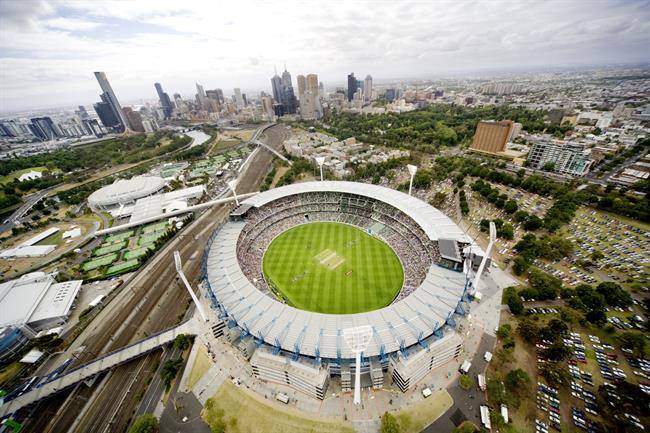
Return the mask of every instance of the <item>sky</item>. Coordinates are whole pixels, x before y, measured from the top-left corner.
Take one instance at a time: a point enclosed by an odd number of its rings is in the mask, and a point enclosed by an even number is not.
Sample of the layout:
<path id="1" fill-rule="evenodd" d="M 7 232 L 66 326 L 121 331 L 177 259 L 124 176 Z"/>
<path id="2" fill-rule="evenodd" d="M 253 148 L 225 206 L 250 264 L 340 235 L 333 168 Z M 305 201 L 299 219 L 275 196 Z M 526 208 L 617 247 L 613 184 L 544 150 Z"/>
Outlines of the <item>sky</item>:
<path id="1" fill-rule="evenodd" d="M 268 91 L 275 66 L 281 72 L 285 64 L 293 76 L 316 72 L 327 87 L 343 85 L 349 71 L 362 78 L 369 74 L 376 80 L 398 78 L 434 78 L 463 72 L 646 62 L 650 61 L 650 1 L 560 0 L 536 1 L 367 1 L 225 1 L 161 0 L 131 1 L 90 1 L 0 0 L 0 111 L 92 103 L 98 101 L 100 90 L 92 72 L 105 71 L 121 103 L 156 98 L 153 82 L 160 82 L 169 94 L 178 93 L 190 99 L 195 93 L 196 81 L 208 89 L 220 87 L 229 96 L 235 86 L 249 92 Z"/>

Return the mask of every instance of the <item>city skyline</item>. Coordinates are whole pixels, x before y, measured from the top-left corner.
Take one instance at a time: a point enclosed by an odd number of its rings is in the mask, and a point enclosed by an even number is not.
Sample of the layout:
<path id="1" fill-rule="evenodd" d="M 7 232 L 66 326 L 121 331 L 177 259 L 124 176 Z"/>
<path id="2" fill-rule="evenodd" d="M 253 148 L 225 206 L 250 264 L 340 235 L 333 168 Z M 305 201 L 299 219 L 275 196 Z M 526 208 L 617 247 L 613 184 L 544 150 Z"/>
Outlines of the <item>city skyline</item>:
<path id="1" fill-rule="evenodd" d="M 192 95 L 193 82 L 203 82 L 209 88 L 241 88 L 244 93 L 254 90 L 269 90 L 268 79 L 275 65 L 281 66 L 284 60 L 292 71 L 316 71 L 323 82 L 344 84 L 346 74 L 353 70 L 376 79 L 437 77 L 452 73 L 615 63 L 640 63 L 649 61 L 644 49 L 650 42 L 650 14 L 647 2 L 598 2 L 599 8 L 588 8 L 583 2 L 563 3 L 563 7 L 490 3 L 393 6 L 385 3 L 369 2 L 363 9 L 344 4 L 324 10 L 323 6 L 292 3 L 286 5 L 287 19 L 298 27 L 300 38 L 289 39 L 279 30 L 263 25 L 272 12 L 272 4 L 257 4 L 253 13 L 244 5 L 226 5 L 215 15 L 208 6 L 194 9 L 192 3 L 181 6 L 166 2 L 152 10 L 149 3 L 131 2 L 113 8 L 109 2 L 88 4 L 27 1 L 1 3 L 0 18 L 4 30 L 0 35 L 0 112 L 63 105 L 91 104 L 96 96 L 96 85 L 88 74 L 95 70 L 106 70 L 121 99 L 128 101 L 141 98 L 157 99 L 152 82 L 160 82 L 173 93 Z M 264 28 L 264 38 L 249 28 Z M 533 15 L 536 23 L 534 31 L 527 25 Z M 209 19 L 212 26 L 199 25 Z M 503 10 L 508 10 L 507 19 L 503 19 Z M 409 22 L 408 29 L 399 22 Z"/>

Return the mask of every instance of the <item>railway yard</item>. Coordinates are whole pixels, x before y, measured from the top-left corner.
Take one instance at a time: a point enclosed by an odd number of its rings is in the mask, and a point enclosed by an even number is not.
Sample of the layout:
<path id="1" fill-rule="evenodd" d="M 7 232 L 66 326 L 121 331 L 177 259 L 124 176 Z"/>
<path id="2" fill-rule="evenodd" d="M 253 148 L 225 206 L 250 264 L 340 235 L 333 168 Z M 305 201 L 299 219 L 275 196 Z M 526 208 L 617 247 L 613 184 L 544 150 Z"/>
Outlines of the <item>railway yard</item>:
<path id="1" fill-rule="evenodd" d="M 173 261 L 173 251 L 179 251 L 184 265 L 184 272 L 193 288 L 200 282 L 203 251 L 212 232 L 227 216 L 233 205 L 227 204 L 210 208 L 199 214 L 143 266 L 139 271 L 133 274 L 116 289 L 116 294 L 59 358 L 61 361 L 69 357 L 75 358 L 69 368 L 88 362 L 110 351 L 121 348 L 150 335 L 178 324 L 187 316 L 191 297 L 178 281 Z M 166 349 L 158 349 L 100 375 L 91 382 L 85 381 L 22 410 L 19 417 L 25 420 L 24 431 L 45 432 L 117 432 L 126 431 L 150 385 L 156 383 L 155 376 Z M 238 194 L 256 191 L 265 176 L 274 156 L 270 152 L 260 149 L 252 155 L 239 176 L 237 187 Z M 279 149 L 289 132 L 282 126 L 274 126 L 265 130 L 261 139 L 274 149 Z"/>

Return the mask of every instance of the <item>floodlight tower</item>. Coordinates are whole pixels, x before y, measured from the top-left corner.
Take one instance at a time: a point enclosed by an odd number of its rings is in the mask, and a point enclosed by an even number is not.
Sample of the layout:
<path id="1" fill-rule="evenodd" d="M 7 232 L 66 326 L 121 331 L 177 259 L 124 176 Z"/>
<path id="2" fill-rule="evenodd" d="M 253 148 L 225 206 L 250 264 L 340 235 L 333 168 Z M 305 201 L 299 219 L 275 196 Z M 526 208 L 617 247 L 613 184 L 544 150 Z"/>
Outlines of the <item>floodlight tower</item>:
<path id="1" fill-rule="evenodd" d="M 188 291 L 192 299 L 195 304 L 198 311 L 204 321 L 209 322 L 201 306 L 199 301 L 191 287 L 182 269 L 181 257 L 179 251 L 174 251 L 174 258 L 176 270 Z"/>
<path id="2" fill-rule="evenodd" d="M 319 167 L 320 171 L 320 180 L 322 181 L 324 180 L 323 175 L 323 164 L 325 160 L 325 157 L 320 156 L 314 158 Z"/>
<path id="3" fill-rule="evenodd" d="M 348 346 L 355 354 L 355 362 L 356 366 L 355 371 L 355 375 L 354 404 L 359 405 L 361 402 L 360 370 L 361 366 L 361 354 L 366 348 L 374 332 L 371 326 L 366 325 L 352 328 L 347 328 L 343 330 L 343 336 Z"/>
<path id="4" fill-rule="evenodd" d="M 494 243 L 496 239 L 496 233 L 497 233 L 495 224 L 491 221 L 489 224 L 489 241 L 487 249 L 483 258 L 476 273 L 470 294 L 473 295 L 478 291 L 478 287 L 479 281 L 484 269 L 486 263 L 490 256 Z"/>
<path id="5" fill-rule="evenodd" d="M 417 171 L 417 166 L 408 164 L 407 167 L 410 174 L 409 193 L 410 196 L 412 193 L 412 188 L 414 177 Z"/>
<path id="6" fill-rule="evenodd" d="M 236 192 L 237 179 L 234 179 L 227 182 L 228 189 L 229 188 L 232 192 L 234 196 L 235 200 L 237 206 L 239 206 L 239 203 Z"/>

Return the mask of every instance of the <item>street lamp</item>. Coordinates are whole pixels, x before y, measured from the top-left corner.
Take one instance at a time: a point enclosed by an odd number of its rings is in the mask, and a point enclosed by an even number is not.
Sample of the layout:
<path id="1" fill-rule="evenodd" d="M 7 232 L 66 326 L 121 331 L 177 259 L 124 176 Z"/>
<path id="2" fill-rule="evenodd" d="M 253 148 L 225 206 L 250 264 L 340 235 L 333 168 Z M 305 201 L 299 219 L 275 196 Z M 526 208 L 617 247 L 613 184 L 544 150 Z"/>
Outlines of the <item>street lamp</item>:
<path id="1" fill-rule="evenodd" d="M 412 194 L 412 190 L 413 180 L 415 175 L 417 171 L 417 166 L 408 164 L 407 167 L 410 174 L 409 192 L 408 192 L 410 196 Z"/>
<path id="2" fill-rule="evenodd" d="M 239 204 L 236 192 L 236 188 L 237 180 L 235 179 L 232 180 L 227 182 L 227 185 L 228 187 L 232 192 L 234 196 L 237 207 Z"/>
<path id="3" fill-rule="evenodd" d="M 320 171 L 320 180 L 323 181 L 323 164 L 325 160 L 325 157 L 320 156 L 314 158 L 319 167 Z"/>

